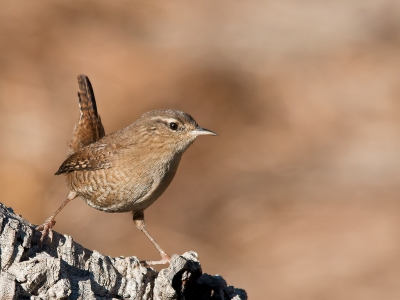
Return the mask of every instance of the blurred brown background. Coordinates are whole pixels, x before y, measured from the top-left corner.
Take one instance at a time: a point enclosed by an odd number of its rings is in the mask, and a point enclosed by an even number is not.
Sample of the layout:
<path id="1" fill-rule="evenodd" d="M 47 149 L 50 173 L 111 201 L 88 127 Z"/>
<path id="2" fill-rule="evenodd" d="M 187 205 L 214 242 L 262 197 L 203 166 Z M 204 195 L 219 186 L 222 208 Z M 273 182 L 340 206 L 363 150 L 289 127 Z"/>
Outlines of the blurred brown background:
<path id="1" fill-rule="evenodd" d="M 219 133 L 219 138 L 199 138 L 184 156 L 178 173 L 169 189 L 146 213 L 147 227 L 161 245 L 171 254 L 194 250 L 199 253 L 204 272 L 221 275 L 232 285 L 246 289 L 251 299 L 398 299 L 400 295 L 400 184 L 400 1 L 293 1 L 110 1 L 2 1 L 0 15 L 0 200 L 33 223 L 42 223 L 65 199 L 67 192 L 62 176 L 52 176 L 66 157 L 66 146 L 78 117 L 76 76 L 83 72 L 91 79 L 106 132 L 110 133 L 128 125 L 149 109 L 175 108 L 189 113 L 203 126 Z M 158 259 L 157 251 L 134 226 L 130 214 L 108 214 L 94 210 L 78 199 L 67 206 L 57 219 L 56 230 L 91 248 L 112 256 L 135 255 L 142 259 Z"/>

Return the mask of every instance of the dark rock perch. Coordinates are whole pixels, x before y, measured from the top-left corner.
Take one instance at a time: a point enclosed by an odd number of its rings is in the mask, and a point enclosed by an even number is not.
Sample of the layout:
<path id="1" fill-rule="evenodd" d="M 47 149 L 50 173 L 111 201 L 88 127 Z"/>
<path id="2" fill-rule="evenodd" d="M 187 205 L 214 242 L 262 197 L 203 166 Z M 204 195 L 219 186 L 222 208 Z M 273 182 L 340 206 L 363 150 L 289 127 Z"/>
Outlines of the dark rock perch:
<path id="1" fill-rule="evenodd" d="M 39 245 L 40 233 L 34 230 L 34 226 L 0 203 L 0 300 L 23 299 L 147 299 L 163 300 L 168 299 L 218 299 L 222 300 L 229 299 L 242 300 L 247 298 L 246 292 L 227 285 L 222 277 L 203 274 L 195 252 L 187 252 L 182 255 L 173 255 L 171 265 L 158 273 L 153 269 L 141 266 L 137 257 L 122 257 L 112 258 L 95 251 L 89 250 L 74 242 L 70 236 L 54 233 L 52 244 L 43 244 L 42 249 Z"/>

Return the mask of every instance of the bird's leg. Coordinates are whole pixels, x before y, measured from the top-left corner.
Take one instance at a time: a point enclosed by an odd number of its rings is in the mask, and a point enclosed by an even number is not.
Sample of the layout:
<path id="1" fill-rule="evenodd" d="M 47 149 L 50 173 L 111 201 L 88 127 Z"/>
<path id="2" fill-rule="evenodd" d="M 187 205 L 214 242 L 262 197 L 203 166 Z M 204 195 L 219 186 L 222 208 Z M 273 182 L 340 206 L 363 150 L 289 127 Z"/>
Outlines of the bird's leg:
<path id="1" fill-rule="evenodd" d="M 55 218 L 60 211 L 65 207 L 67 203 L 74 199 L 77 195 L 75 192 L 71 191 L 68 195 L 67 199 L 63 202 L 61 206 L 57 209 L 55 213 L 48 218 L 42 225 L 36 227 L 36 230 L 42 231 L 42 235 L 39 242 L 43 243 L 44 238 L 48 235 L 50 239 L 51 242 L 52 240 L 53 235 L 52 231 L 52 227 L 56 224 Z"/>
<path id="2" fill-rule="evenodd" d="M 153 265 L 170 263 L 171 257 L 165 252 L 161 249 L 161 248 L 147 231 L 145 228 L 144 214 L 143 211 L 139 211 L 141 212 L 134 212 L 133 215 L 133 220 L 137 228 L 143 232 L 146 236 L 153 244 L 159 252 L 161 256 L 161 260 L 157 261 L 140 261 L 143 263 L 147 265 Z"/>

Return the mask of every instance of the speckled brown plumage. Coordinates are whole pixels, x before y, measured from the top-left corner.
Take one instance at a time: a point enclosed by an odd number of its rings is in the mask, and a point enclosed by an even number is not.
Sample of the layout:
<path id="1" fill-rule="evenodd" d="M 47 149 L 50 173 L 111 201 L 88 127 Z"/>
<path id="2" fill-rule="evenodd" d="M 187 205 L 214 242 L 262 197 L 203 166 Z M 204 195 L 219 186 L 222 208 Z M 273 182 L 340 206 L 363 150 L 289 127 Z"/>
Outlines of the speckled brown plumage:
<path id="1" fill-rule="evenodd" d="M 69 201 L 79 196 L 90 206 L 105 212 L 133 212 L 133 218 L 137 227 L 148 237 L 159 251 L 162 257 L 161 261 L 147 263 L 164 263 L 169 261 L 169 257 L 158 245 L 145 229 L 144 216 L 143 211 L 161 196 L 172 180 L 177 170 L 182 154 L 194 141 L 198 135 L 215 135 L 215 133 L 199 127 L 193 118 L 185 113 L 171 109 L 150 111 L 129 126 L 106 136 L 97 111 L 94 95 L 88 78 L 81 74 L 78 78 L 80 92 L 78 93 L 81 113 L 79 122 L 75 128 L 72 141 L 70 145 L 70 155 L 62 164 L 55 175 L 64 174 L 70 191 L 67 199 L 59 209 L 42 225 L 37 228 L 43 230 L 42 239 L 46 236 L 47 232 L 51 233 L 51 229 L 55 223 L 55 217 Z"/>

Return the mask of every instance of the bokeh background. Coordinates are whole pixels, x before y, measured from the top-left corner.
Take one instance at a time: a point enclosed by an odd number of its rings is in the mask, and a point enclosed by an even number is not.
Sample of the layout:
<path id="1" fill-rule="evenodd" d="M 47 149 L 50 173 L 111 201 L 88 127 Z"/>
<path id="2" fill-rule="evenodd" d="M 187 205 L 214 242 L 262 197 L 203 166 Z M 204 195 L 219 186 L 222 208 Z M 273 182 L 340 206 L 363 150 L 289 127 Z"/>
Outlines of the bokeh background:
<path id="1" fill-rule="evenodd" d="M 92 82 L 106 134 L 128 125 L 146 111 L 158 108 L 173 108 L 190 113 L 201 126 L 218 132 L 220 137 L 200 137 L 184 156 L 174 181 L 164 195 L 146 211 L 147 228 L 167 252 L 173 254 L 193 250 L 199 253 L 204 272 L 222 275 L 230 285 L 246 289 L 251 299 L 398 299 L 400 295 L 400 22 L 400 2 L 382 0 L 272 1 L 92 1 L 1 1 L 0 18 L 0 200 L 34 224 L 40 224 L 57 209 L 68 193 L 63 179 L 53 174 L 66 157 L 66 148 L 78 116 L 76 76 L 81 73 L 88 75 Z M 108 214 L 96 211 L 77 199 L 67 206 L 58 217 L 55 231 L 70 235 L 85 246 L 111 256 L 135 255 L 142 259 L 158 259 L 158 253 L 134 226 L 130 214 Z"/>

